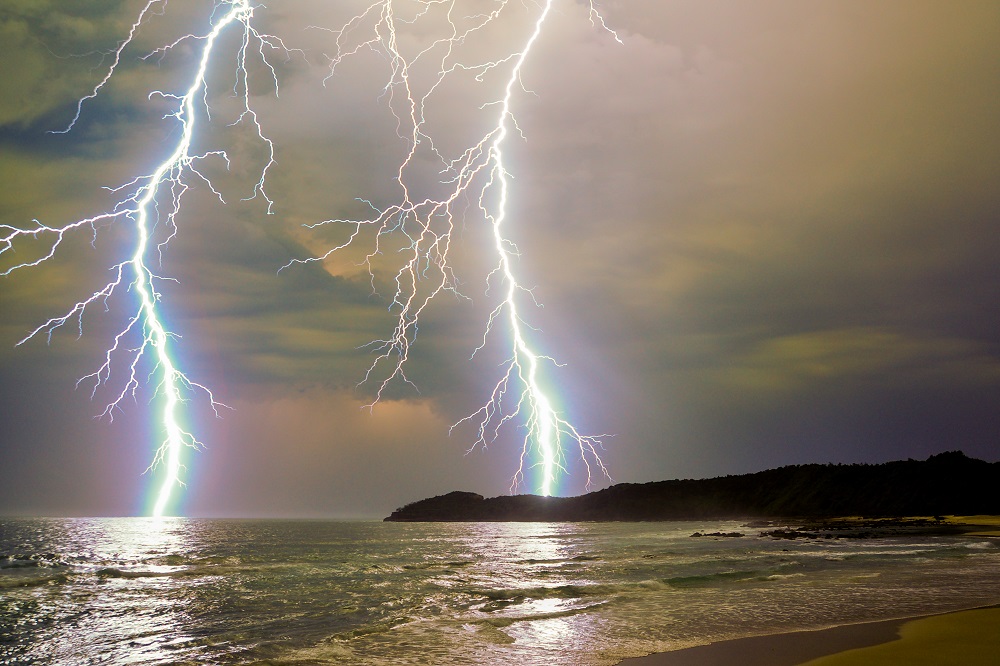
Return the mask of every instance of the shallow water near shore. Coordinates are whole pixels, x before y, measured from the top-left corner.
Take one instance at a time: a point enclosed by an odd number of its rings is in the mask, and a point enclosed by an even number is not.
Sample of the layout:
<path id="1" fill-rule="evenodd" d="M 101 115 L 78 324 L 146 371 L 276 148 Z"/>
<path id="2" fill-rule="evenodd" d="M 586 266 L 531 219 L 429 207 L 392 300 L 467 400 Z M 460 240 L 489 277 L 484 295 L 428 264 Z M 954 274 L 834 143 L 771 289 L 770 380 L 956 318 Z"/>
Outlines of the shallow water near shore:
<path id="1" fill-rule="evenodd" d="M 102 518 L 0 520 L 0 664 L 533 664 L 602 665 L 624 658 L 730 638 L 967 608 L 1000 602 L 1000 542 L 981 537 L 912 536 L 878 539 L 777 540 L 734 522 L 409 524 L 365 522 Z M 695 532 L 744 532 L 745 537 L 690 537 Z"/>

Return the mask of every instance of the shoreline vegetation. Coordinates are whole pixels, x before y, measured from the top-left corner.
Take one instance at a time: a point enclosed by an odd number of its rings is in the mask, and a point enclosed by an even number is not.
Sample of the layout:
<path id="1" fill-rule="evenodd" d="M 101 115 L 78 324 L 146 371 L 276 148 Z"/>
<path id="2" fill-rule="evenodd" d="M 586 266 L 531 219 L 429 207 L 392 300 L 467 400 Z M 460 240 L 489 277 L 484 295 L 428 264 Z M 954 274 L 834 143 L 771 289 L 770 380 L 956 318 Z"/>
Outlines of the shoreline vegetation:
<path id="1" fill-rule="evenodd" d="M 384 519 L 390 522 L 482 522 L 673 521 L 744 520 L 740 531 L 691 533 L 693 539 L 764 538 L 815 541 L 829 539 L 863 539 L 926 536 L 959 536 L 1000 539 L 1000 464 L 976 460 L 956 451 L 933 455 L 925 461 L 898 461 L 875 465 L 796 465 L 750 474 L 699 480 L 681 480 L 618 485 L 576 497 L 502 496 L 488 499 L 478 494 L 458 491 L 408 504 Z M 993 666 L 1000 663 L 1000 609 L 1000 605 L 937 614 L 742 638 L 627 659 L 620 666 L 718 666 L 738 663 L 742 666 L 939 666 Z"/>
<path id="2" fill-rule="evenodd" d="M 886 666 L 902 664 L 909 666 L 994 666 L 1000 651 L 1000 606 L 990 606 L 939 614 L 838 626 L 825 629 L 793 632 L 736 639 L 622 660 L 619 666 L 717 666 L 737 663 L 743 666 Z"/>
<path id="3" fill-rule="evenodd" d="M 687 479 L 642 483 L 623 483 L 575 497 L 544 497 L 533 495 L 518 495 L 487 498 L 475 493 L 458 491 L 404 505 L 383 520 L 390 522 L 550 522 L 715 520 L 782 521 L 784 525 L 830 519 L 840 516 L 860 516 L 872 521 L 873 535 L 891 528 L 907 533 L 959 533 L 963 530 L 942 518 L 946 515 L 1000 515 L 1000 462 L 991 463 L 967 457 L 961 450 L 933 455 L 924 461 L 910 460 L 873 464 L 816 464 L 787 466 L 755 473 L 696 480 Z M 928 516 L 924 523 L 912 520 L 894 525 L 877 521 L 902 516 Z M 830 523 L 823 528 L 833 536 L 845 535 Z M 856 532 L 859 527 L 856 522 L 848 527 Z"/>

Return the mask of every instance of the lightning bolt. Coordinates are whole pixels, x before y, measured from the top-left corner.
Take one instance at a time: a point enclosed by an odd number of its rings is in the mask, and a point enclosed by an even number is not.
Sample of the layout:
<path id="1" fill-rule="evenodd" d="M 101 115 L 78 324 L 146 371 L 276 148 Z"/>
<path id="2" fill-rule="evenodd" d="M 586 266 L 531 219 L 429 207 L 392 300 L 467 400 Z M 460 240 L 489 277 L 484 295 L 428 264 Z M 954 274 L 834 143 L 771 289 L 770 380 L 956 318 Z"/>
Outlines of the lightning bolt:
<path id="1" fill-rule="evenodd" d="M 502 145 L 514 120 L 511 110 L 511 100 L 515 87 L 521 80 L 521 71 L 531 49 L 541 34 L 543 25 L 551 10 L 553 0 L 547 0 L 534 26 L 534 30 L 517 58 L 506 86 L 490 152 L 492 159 L 491 180 L 499 181 L 499 201 L 495 214 L 490 212 L 484 201 L 485 191 L 480 198 L 480 207 L 492 226 L 494 242 L 504 283 L 507 288 L 505 297 L 490 316 L 487 333 L 494 320 L 505 308 L 513 344 L 513 352 L 503 376 L 494 387 L 490 401 L 470 418 L 481 415 L 478 442 L 485 444 L 486 429 L 500 403 L 512 376 L 516 374 L 523 388 L 513 416 L 526 409 L 527 434 L 522 447 L 521 463 L 512 482 L 515 486 L 523 475 L 525 460 L 533 442 L 540 456 L 541 474 L 539 491 L 544 497 L 552 494 L 558 470 L 564 470 L 561 436 L 567 434 L 576 441 L 590 481 L 589 454 L 605 475 L 610 476 L 598 454 L 599 438 L 582 435 L 553 409 L 551 400 L 539 385 L 538 372 L 541 357 L 529 346 L 522 333 L 522 320 L 517 307 L 516 293 L 523 289 L 512 269 L 511 252 L 515 250 L 503 234 L 502 227 L 505 220 L 509 188 L 508 174 L 503 161 Z"/>
<path id="2" fill-rule="evenodd" d="M 375 357 L 361 383 L 376 382 L 372 407 L 394 381 L 412 384 L 405 369 L 419 330 L 419 321 L 431 301 L 445 291 L 460 295 L 448 258 L 454 232 L 466 200 L 471 196 L 491 228 L 496 264 L 486 283 L 499 282 L 503 297 L 489 316 L 482 341 L 472 356 L 484 348 L 497 322 L 504 321 L 510 342 L 508 359 L 501 367 L 501 375 L 483 407 L 451 426 L 473 423 L 478 435 L 470 450 L 496 442 L 505 426 L 520 420 L 526 433 L 521 444 L 520 462 L 510 484 L 513 493 L 524 480 L 526 468 L 539 467 L 538 493 L 551 496 L 566 465 L 566 439 L 574 442 L 590 483 L 594 469 L 611 478 L 599 454 L 603 436 L 583 435 L 559 413 L 541 381 L 542 362 L 556 363 L 549 357 L 536 352 L 525 337 L 526 322 L 518 304 L 523 295 L 534 298 L 516 277 L 513 259 L 518 250 L 504 233 L 510 188 L 503 150 L 511 130 L 519 131 L 512 109 L 515 93 L 522 88 L 522 70 L 551 13 L 555 0 L 543 2 L 522 48 L 498 59 L 475 62 L 460 61 L 457 53 L 513 9 L 527 6 L 507 0 L 493 0 L 492 11 L 462 16 L 458 0 L 414 0 L 411 14 L 402 16 L 393 0 L 378 0 L 332 32 L 336 51 L 330 59 L 331 78 L 346 59 L 368 49 L 384 55 L 389 65 L 389 78 L 382 92 L 396 120 L 397 135 L 409 146 L 394 179 L 402 195 L 396 204 L 382 208 L 362 199 L 375 213 L 366 219 L 329 219 L 308 226 L 313 228 L 329 224 L 347 225 L 348 240 L 317 256 L 293 260 L 288 264 L 321 262 L 356 243 L 364 228 L 374 229 L 373 248 L 363 260 L 376 292 L 376 270 L 390 248 L 404 259 L 392 278 L 395 288 L 389 309 L 397 315 L 391 336 L 370 343 Z M 447 80 L 458 74 L 471 74 L 478 83 L 508 68 L 501 95 L 488 105 L 499 109 L 487 131 L 455 156 L 445 156 L 428 128 L 428 105 Z M 402 29 L 437 18 L 444 21 L 447 33 L 408 57 L 404 52 Z M 418 195 L 420 176 L 418 163 L 429 158 L 439 165 L 441 191 Z M 588 18 L 619 41 L 591 0 Z M 430 84 L 417 91 L 424 61 L 432 60 Z M 391 245 L 390 239 L 403 239 L 399 247 Z"/>
<path id="3" fill-rule="evenodd" d="M 95 241 L 100 228 L 128 220 L 135 233 L 130 256 L 111 267 L 112 279 L 103 287 L 73 305 L 64 315 L 47 320 L 18 342 L 18 346 L 42 334 L 50 340 L 56 330 L 73 321 L 82 336 L 84 312 L 100 303 L 108 310 L 111 297 L 122 289 L 134 294 L 138 303 L 108 347 L 99 368 L 76 383 L 92 382 L 92 398 L 100 387 L 111 382 L 113 368 L 125 367 L 124 377 L 101 415 L 112 419 L 127 397 L 135 398 L 142 384 L 153 383 L 154 398 L 159 397 L 159 422 L 164 434 L 147 471 L 164 467 L 153 506 L 153 516 L 162 516 L 168 509 L 174 489 L 182 485 L 183 453 L 187 448 L 199 448 L 202 444 L 183 426 L 182 408 L 188 394 L 203 393 L 215 414 L 222 405 L 207 387 L 190 379 L 173 358 L 174 335 L 165 325 L 159 306 L 162 296 L 156 282 L 168 279 L 158 276 L 152 268 L 154 247 L 158 256 L 177 233 L 177 218 L 191 179 L 202 181 L 224 203 L 223 198 L 199 167 L 199 163 L 212 157 L 230 164 L 225 151 L 191 152 L 201 107 L 208 118 L 206 77 L 220 35 L 232 25 L 243 30 L 236 57 L 238 73 L 234 91 L 244 104 L 234 125 L 247 121 L 267 148 L 268 158 L 250 198 L 262 196 L 270 214 L 272 203 L 264 191 L 265 177 L 274 160 L 274 148 L 263 132 L 249 101 L 248 59 L 257 55 L 270 72 L 277 91 L 277 77 L 265 54 L 272 49 L 286 49 L 279 38 L 256 31 L 250 23 L 255 11 L 249 0 L 224 0 L 216 5 L 211 28 L 205 35 L 188 34 L 146 56 L 160 56 L 183 43 L 200 43 L 200 57 L 187 89 L 178 94 L 154 90 L 149 94 L 171 102 L 175 110 L 165 116 L 177 122 L 180 133 L 171 153 L 150 172 L 112 190 L 121 196 L 110 210 L 59 227 L 36 221 L 24 228 L 0 224 L 0 255 L 15 250 L 20 243 L 42 240 L 48 246 L 37 259 L 17 263 L 3 271 L 2 275 L 39 265 L 53 258 L 66 237 L 88 227 Z M 78 101 L 73 119 L 59 134 L 71 131 L 80 118 L 85 103 L 98 95 L 119 68 L 123 56 L 149 15 L 166 7 L 166 0 L 148 0 L 127 35 L 116 47 L 109 69 L 89 94 Z M 166 228 L 166 237 L 154 245 L 154 232 L 161 223 Z M 152 365 L 147 377 L 142 376 L 147 363 Z"/>
<path id="4" fill-rule="evenodd" d="M 390 308 L 398 316 L 390 336 L 370 343 L 376 358 L 361 381 L 378 383 L 372 407 L 394 381 L 413 385 L 406 373 L 411 347 L 417 339 L 419 322 L 432 300 L 445 291 L 461 297 L 449 259 L 454 231 L 470 200 L 490 226 L 496 265 L 487 277 L 487 292 L 495 282 L 504 296 L 489 315 L 482 340 L 473 356 L 485 347 L 498 322 L 506 322 L 509 356 L 484 406 L 451 427 L 473 422 L 479 433 L 470 450 L 495 442 L 506 425 L 521 421 L 525 431 L 512 491 L 524 480 L 526 468 L 539 467 L 539 493 L 551 495 L 566 464 L 566 440 L 573 440 L 590 480 L 593 469 L 609 475 L 599 455 L 602 436 L 583 435 L 556 410 L 554 398 L 542 387 L 543 364 L 556 362 L 533 349 L 524 332 L 527 325 L 518 303 L 532 294 L 515 275 L 517 249 L 505 234 L 510 186 L 504 151 L 510 132 L 519 130 L 513 112 L 514 97 L 522 85 L 523 68 L 556 2 L 543 2 L 522 47 L 500 58 L 466 62 L 457 53 L 514 9 L 530 7 L 510 0 L 490 0 L 490 11 L 462 16 L 458 0 L 411 0 L 409 16 L 397 12 L 397 0 L 377 0 L 333 33 L 336 51 L 330 59 L 330 77 L 346 59 L 366 49 L 387 56 L 390 72 L 383 94 L 396 120 L 396 134 L 408 147 L 394 178 L 402 194 L 396 203 L 382 209 L 366 201 L 374 214 L 366 219 L 330 219 L 311 226 L 339 223 L 349 227 L 349 239 L 321 255 L 288 263 L 322 261 L 355 243 L 364 229 L 374 229 L 374 246 L 364 259 L 375 291 L 377 269 L 389 249 L 404 259 L 391 277 L 395 286 Z M 172 152 L 150 172 L 111 190 L 120 196 L 110 210 L 57 227 L 34 220 L 30 226 L 0 225 L 0 254 L 11 252 L 22 244 L 43 243 L 39 257 L 13 264 L 0 275 L 38 266 L 54 257 L 65 238 L 87 228 L 95 240 L 101 228 L 128 222 L 135 236 L 130 256 L 111 266 L 112 279 L 64 313 L 33 329 L 18 345 L 42 335 L 50 339 L 55 331 L 74 321 L 82 336 L 84 313 L 125 290 L 138 301 L 120 332 L 111 339 L 99 369 L 77 381 L 92 383 L 92 395 L 124 373 L 102 415 L 111 419 L 127 398 L 135 398 L 142 385 L 152 385 L 164 436 L 147 471 L 165 468 L 152 508 L 155 517 L 167 513 L 175 487 L 182 486 L 183 451 L 202 445 L 183 425 L 183 407 L 190 393 L 203 393 L 214 412 L 223 406 L 206 386 L 191 380 L 172 357 L 177 336 L 169 331 L 160 312 L 159 276 L 153 270 L 154 259 L 176 235 L 182 199 L 194 180 L 205 184 L 224 203 L 223 198 L 198 165 L 208 159 L 230 162 L 225 150 L 192 152 L 201 113 L 209 121 L 207 79 L 220 35 L 232 26 L 241 30 L 234 92 L 243 104 L 235 124 L 249 123 L 269 154 L 249 198 L 262 197 L 270 214 L 273 205 L 263 187 L 275 153 L 250 105 L 248 58 L 260 59 L 278 88 L 277 74 L 268 59 L 268 50 L 290 51 L 279 38 L 259 32 L 253 26 L 254 7 L 249 0 L 219 0 L 214 9 L 210 30 L 200 35 L 188 34 L 146 56 L 162 55 L 183 43 L 199 45 L 197 66 L 187 88 L 180 93 L 150 92 L 174 106 L 168 115 L 181 130 Z M 428 128 L 428 105 L 448 80 L 465 73 L 480 83 L 504 71 L 500 95 L 483 107 L 499 109 L 491 125 L 477 140 L 447 157 Z M 71 122 L 59 134 L 73 130 L 88 100 L 96 98 L 118 69 L 127 50 L 150 14 L 164 13 L 167 0 L 148 0 L 126 36 L 114 50 L 111 66 L 89 94 L 79 99 Z M 448 33 L 407 57 L 400 28 L 443 16 Z M 419 164 L 429 158 L 439 165 L 441 191 L 421 194 Z M 590 0 L 588 7 L 590 22 L 619 40 Z M 431 82 L 421 88 L 419 70 L 427 60 L 433 62 Z M 157 243 L 155 233 L 162 224 L 164 238 Z"/>

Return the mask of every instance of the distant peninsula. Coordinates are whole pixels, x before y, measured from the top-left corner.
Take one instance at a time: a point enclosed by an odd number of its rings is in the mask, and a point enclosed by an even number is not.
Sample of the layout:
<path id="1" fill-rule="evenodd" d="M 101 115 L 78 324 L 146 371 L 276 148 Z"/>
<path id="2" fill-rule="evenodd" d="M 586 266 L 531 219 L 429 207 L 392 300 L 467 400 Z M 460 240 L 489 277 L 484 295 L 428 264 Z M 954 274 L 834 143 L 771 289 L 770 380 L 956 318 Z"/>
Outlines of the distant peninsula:
<path id="1" fill-rule="evenodd" d="M 544 497 L 533 495 L 518 495 L 487 498 L 475 493 L 458 491 L 404 505 L 383 520 L 391 522 L 502 522 L 647 521 L 760 518 L 821 518 L 841 516 L 877 517 L 1000 514 L 1000 462 L 992 463 L 968 457 L 959 450 L 930 456 L 926 461 L 907 460 L 875 464 L 812 464 L 787 466 L 755 473 L 698 480 L 685 479 L 636 484 L 624 483 L 575 497 Z"/>

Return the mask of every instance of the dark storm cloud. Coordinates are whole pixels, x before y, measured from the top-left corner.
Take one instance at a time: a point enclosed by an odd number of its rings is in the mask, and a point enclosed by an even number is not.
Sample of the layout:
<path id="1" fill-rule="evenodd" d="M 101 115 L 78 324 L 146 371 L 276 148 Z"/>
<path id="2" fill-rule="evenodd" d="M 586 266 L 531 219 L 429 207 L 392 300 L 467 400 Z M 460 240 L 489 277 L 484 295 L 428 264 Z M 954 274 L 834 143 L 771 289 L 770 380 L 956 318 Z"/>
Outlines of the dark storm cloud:
<path id="1" fill-rule="evenodd" d="M 998 10 L 990 3 L 971 3 L 954 12 L 929 3 L 677 3 L 610 4 L 606 10 L 627 37 L 624 48 L 569 39 L 569 55 L 550 43 L 547 58 L 571 55 L 555 77 L 537 71 L 530 87 L 557 93 L 528 101 L 526 159 L 518 175 L 537 186 L 525 207 L 535 224 L 528 256 L 543 293 L 560 293 L 545 309 L 561 326 L 558 340 L 587 338 L 584 348 L 615 361 L 582 360 L 584 365 L 611 366 L 623 375 L 616 402 L 601 415 L 619 435 L 614 444 L 642 451 L 622 461 L 646 479 L 812 460 L 868 460 L 961 446 L 990 458 L 996 433 L 971 424 L 984 422 L 996 393 L 998 272 L 996 224 L 1000 202 L 996 189 L 1000 138 L 991 119 L 1000 113 L 996 79 Z M 913 421 L 938 423 L 921 436 Z M 954 395 L 977 396 L 957 409 Z M 660 462 L 648 475 L 634 465 Z"/>
<path id="2" fill-rule="evenodd" d="M 28 125 L 66 103 L 68 96 L 81 94 L 80 72 L 100 61 L 99 52 L 114 44 L 119 37 L 122 26 L 108 10 L 119 3 L 103 2 L 76 2 L 72 3 L 15 1 L 0 6 L 0 80 L 4 81 L 4 94 L 0 106 L 0 125 Z"/>
<path id="3" fill-rule="evenodd" d="M 524 138 L 512 137 L 506 153 L 513 180 L 509 232 L 522 250 L 518 267 L 544 307 L 526 312 L 539 348 L 568 365 L 548 374 L 567 412 L 585 432 L 612 432 L 606 457 L 618 481 L 713 475 L 799 462 L 876 461 L 962 448 L 972 455 L 997 459 L 995 414 L 1000 404 L 1000 235 L 1000 129 L 999 6 L 995 3 L 632 1 L 601 3 L 624 45 L 595 29 L 577 3 L 560 4 L 522 75 L 526 91 L 515 99 Z M 261 10 L 265 28 L 305 51 L 279 63 L 281 96 L 273 98 L 265 76 L 253 98 L 276 151 L 267 186 L 276 214 L 249 196 L 264 154 L 247 127 L 224 128 L 239 112 L 229 100 L 233 77 L 220 67 L 211 99 L 217 122 L 202 144 L 232 151 L 233 168 L 204 164 L 227 203 L 223 206 L 199 182 L 188 196 L 179 235 L 164 255 L 164 272 L 181 282 L 164 286 L 164 302 L 191 372 L 237 409 L 220 421 L 197 417 L 209 450 L 188 508 L 199 513 L 288 513 L 384 512 L 400 502 L 457 488 L 501 493 L 513 468 L 511 440 L 467 458 L 468 432 L 447 439 L 447 426 L 476 409 L 492 387 L 503 352 L 489 349 L 470 361 L 496 294 L 487 293 L 488 239 L 481 218 L 460 219 L 453 256 L 465 299 L 449 296 L 434 303 L 422 325 L 408 376 L 418 388 L 398 384 L 371 414 L 361 409 L 377 384 L 356 388 L 373 356 L 361 346 L 388 333 L 392 273 L 378 273 L 374 292 L 362 259 L 370 247 L 276 273 L 289 259 L 311 257 L 344 239 L 344 228 L 305 229 L 302 224 L 366 213 L 360 196 L 380 205 L 395 198 L 394 166 L 405 148 L 383 94 L 386 61 L 365 51 L 324 83 L 330 34 L 307 26 L 336 27 L 349 6 L 316 1 Z M 1 15 L 12 95 L 0 103 L 0 189 L 6 222 L 75 220 L 105 204 L 99 187 L 124 182 L 153 162 L 171 137 L 149 87 L 169 88 L 189 55 L 179 51 L 159 63 L 130 59 L 117 83 L 89 108 L 79 134 L 55 141 L 38 133 L 92 86 L 94 61 L 53 57 L 50 40 L 81 26 L 65 51 L 107 50 L 128 29 L 135 5 L 9 3 Z M 31 445 L 44 431 L 46 457 L 59 452 L 58 434 L 79 427 L 82 448 L 97 457 L 105 446 L 121 450 L 143 420 L 133 416 L 128 426 L 83 423 L 96 407 L 79 394 L 55 390 L 92 368 L 115 317 L 88 317 L 84 338 L 10 349 L 31 327 L 64 309 L 85 285 L 105 278 L 104 265 L 120 240 L 104 232 L 95 249 L 83 238 L 52 266 L 1 284 L 4 385 L 19 415 L 10 430 L 19 472 L 51 488 L 44 461 L 30 459 Z M 444 147 L 460 145 L 489 97 L 486 86 L 454 87 L 428 112 Z M 194 5 L 173 4 L 135 50 L 146 53 L 202 15 Z M 39 425 L 49 412 L 35 399 L 51 390 L 82 419 Z M 25 511 L 59 503 L 37 500 L 3 503 Z M 476 48 L 519 32 L 511 23 Z M 90 492 L 82 481 L 69 497 L 83 505 Z M 395 257 L 388 251 L 375 260 L 383 272 Z"/>

